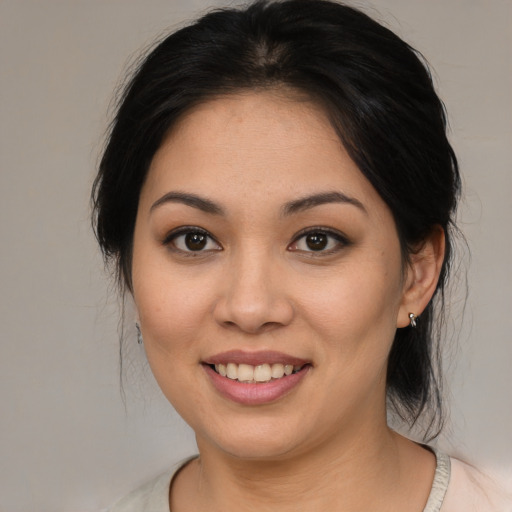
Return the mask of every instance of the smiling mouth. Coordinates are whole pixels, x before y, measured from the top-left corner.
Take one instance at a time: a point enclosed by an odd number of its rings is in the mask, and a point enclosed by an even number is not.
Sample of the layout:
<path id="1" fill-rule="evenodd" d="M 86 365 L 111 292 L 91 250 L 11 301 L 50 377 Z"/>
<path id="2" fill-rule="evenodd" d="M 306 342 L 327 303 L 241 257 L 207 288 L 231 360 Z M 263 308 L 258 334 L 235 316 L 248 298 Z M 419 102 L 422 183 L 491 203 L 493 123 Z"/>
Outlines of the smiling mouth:
<path id="1" fill-rule="evenodd" d="M 270 364 L 262 364 L 254 366 L 247 364 L 227 363 L 225 364 L 209 364 L 208 366 L 214 370 L 218 374 L 223 377 L 243 383 L 251 384 L 266 383 L 284 378 L 299 372 L 310 364 L 295 365 L 278 363 Z"/>

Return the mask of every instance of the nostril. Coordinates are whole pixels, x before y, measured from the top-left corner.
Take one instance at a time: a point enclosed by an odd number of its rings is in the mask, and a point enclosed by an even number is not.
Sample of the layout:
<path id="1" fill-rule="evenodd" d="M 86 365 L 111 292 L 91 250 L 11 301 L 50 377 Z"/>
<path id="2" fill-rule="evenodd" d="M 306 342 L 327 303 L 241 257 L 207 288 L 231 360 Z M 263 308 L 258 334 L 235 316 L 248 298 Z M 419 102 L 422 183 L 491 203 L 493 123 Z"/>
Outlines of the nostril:
<path id="1" fill-rule="evenodd" d="M 277 328 L 282 327 L 283 324 L 276 322 L 266 322 L 262 324 L 258 325 L 258 324 L 251 325 L 247 323 L 239 323 L 232 321 L 223 322 L 224 327 L 232 329 L 240 330 L 240 329 L 247 333 L 252 334 L 259 334 L 263 333 L 268 332 Z"/>
<path id="2" fill-rule="evenodd" d="M 223 323 L 222 321 L 222 326 L 228 330 L 239 331 L 241 330 L 237 323 L 233 321 L 224 321 Z M 246 330 L 244 329 L 243 329 L 244 331 Z"/>

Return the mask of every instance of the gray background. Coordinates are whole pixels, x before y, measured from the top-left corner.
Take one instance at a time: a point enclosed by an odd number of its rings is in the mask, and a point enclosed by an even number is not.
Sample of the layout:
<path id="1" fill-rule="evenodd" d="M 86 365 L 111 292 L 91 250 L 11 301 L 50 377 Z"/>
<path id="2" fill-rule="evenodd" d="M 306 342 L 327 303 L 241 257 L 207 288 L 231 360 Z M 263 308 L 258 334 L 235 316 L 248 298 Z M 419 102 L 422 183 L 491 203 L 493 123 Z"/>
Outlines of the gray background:
<path id="1" fill-rule="evenodd" d="M 0 0 L 0 244 L 1 261 L 0 450 L 0 511 L 80 512 L 101 510 L 135 486 L 194 451 L 193 437 L 158 392 L 130 329 L 130 349 L 126 360 L 125 407 L 120 394 L 117 333 L 118 303 L 108 284 L 89 224 L 88 195 L 108 118 L 107 109 L 114 89 L 131 58 L 167 27 L 177 28 L 215 2 L 183 0 Z M 466 199 L 460 211 L 461 223 L 473 254 L 468 273 L 470 286 L 465 318 L 461 321 L 462 294 L 454 297 L 452 330 L 460 334 L 447 350 L 452 422 L 440 444 L 472 460 L 503 470 L 510 469 L 512 458 L 512 286 L 512 171 L 512 4 L 511 0 L 375 0 L 356 2 L 422 51 L 435 69 L 435 80 L 448 108 L 452 137 L 465 178 Z M 133 317 L 128 309 L 127 325 Z"/>

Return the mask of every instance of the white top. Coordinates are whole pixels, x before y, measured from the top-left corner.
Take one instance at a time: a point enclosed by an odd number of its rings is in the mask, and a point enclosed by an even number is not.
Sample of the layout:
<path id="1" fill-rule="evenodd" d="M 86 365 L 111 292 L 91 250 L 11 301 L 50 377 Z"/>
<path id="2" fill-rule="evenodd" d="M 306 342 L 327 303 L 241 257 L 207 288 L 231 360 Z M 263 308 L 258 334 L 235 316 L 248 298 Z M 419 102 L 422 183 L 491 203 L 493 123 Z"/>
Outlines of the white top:
<path id="1" fill-rule="evenodd" d="M 428 500 L 423 512 L 512 512 L 512 496 L 508 495 L 499 485 L 475 468 L 455 458 L 451 458 L 443 453 L 435 452 L 437 461 L 436 469 L 432 487 Z M 131 493 L 115 505 L 109 512 L 170 512 L 169 505 L 169 494 L 172 477 L 189 461 L 187 460 Z"/>

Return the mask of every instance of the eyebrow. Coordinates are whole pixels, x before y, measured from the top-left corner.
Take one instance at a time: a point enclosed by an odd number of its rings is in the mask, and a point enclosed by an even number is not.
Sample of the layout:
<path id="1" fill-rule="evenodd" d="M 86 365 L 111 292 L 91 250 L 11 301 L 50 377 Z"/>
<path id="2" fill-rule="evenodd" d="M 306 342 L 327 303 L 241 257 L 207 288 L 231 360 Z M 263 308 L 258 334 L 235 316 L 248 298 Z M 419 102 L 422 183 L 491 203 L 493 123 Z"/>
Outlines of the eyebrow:
<path id="1" fill-rule="evenodd" d="M 200 210 L 206 213 L 216 215 L 224 215 L 224 211 L 222 207 L 210 200 L 191 193 L 175 192 L 169 192 L 160 198 L 151 206 L 150 211 L 151 212 L 158 207 L 167 203 L 181 203 Z"/>
<path id="2" fill-rule="evenodd" d="M 325 204 L 334 203 L 348 204 L 357 207 L 366 214 L 369 214 L 363 204 L 358 200 L 343 193 L 335 191 L 330 192 L 326 192 L 315 194 L 294 200 L 285 204 L 282 209 L 284 217 Z"/>
<path id="3" fill-rule="evenodd" d="M 355 206 L 367 214 L 367 211 L 362 203 L 358 200 L 340 192 L 334 191 L 314 194 L 288 202 L 283 206 L 282 211 L 283 216 L 289 216 L 324 204 L 335 203 L 347 204 Z M 221 206 L 210 200 L 192 193 L 176 192 L 169 192 L 154 202 L 150 209 L 150 212 L 162 205 L 168 203 L 181 203 L 200 210 L 206 213 L 214 215 L 225 215 L 225 211 Z"/>

